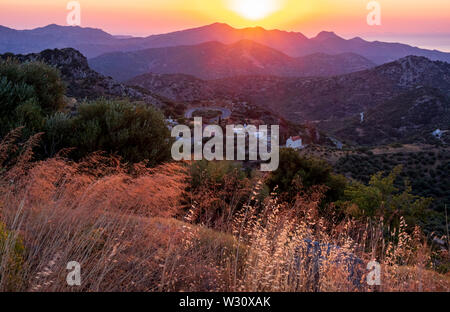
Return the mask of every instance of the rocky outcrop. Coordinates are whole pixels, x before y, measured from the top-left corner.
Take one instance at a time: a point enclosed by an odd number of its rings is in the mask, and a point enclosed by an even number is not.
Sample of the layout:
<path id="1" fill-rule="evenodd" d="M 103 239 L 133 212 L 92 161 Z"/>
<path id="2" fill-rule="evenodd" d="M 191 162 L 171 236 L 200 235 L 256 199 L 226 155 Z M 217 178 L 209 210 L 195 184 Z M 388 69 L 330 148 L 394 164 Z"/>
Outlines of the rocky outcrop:
<path id="1" fill-rule="evenodd" d="M 149 91 L 128 86 L 118 83 L 111 78 L 102 75 L 96 72 L 89 67 L 86 57 L 76 50 L 71 48 L 62 49 L 46 50 L 39 53 L 35 53 L 24 55 L 5 54 L 0 56 L 1 59 L 14 58 L 21 62 L 25 62 L 40 61 L 58 69 L 60 72 L 63 80 L 67 86 L 67 96 L 79 99 L 92 99 L 100 97 L 113 98 L 128 98 L 132 100 L 141 101 L 154 106 L 160 107 L 164 104 L 160 99 Z"/>

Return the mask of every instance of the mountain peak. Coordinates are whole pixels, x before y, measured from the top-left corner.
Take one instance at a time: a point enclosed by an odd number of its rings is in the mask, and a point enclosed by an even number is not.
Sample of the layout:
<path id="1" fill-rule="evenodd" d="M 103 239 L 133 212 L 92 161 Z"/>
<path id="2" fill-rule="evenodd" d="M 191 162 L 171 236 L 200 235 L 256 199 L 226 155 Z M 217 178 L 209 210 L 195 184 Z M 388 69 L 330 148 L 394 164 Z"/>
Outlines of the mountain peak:
<path id="1" fill-rule="evenodd" d="M 367 42 L 365 40 L 358 36 L 356 37 L 355 37 L 349 40 L 355 42 L 363 43 Z"/>
<path id="2" fill-rule="evenodd" d="M 218 30 L 228 30 L 233 29 L 233 27 L 225 23 L 217 22 L 205 26 L 199 27 L 200 29 L 202 28 Z"/>
<path id="3" fill-rule="evenodd" d="M 16 32 L 16 30 L 0 25 L 0 31 L 7 32 Z"/>
<path id="4" fill-rule="evenodd" d="M 64 26 L 53 23 L 54 24 L 51 24 L 41 27 L 36 28 L 35 30 L 39 29 L 44 30 L 50 30 L 63 29 L 67 26 Z"/>
<path id="5" fill-rule="evenodd" d="M 329 31 L 322 31 L 315 37 L 311 39 L 318 41 L 322 41 L 332 39 L 343 39 L 334 33 L 335 32 Z"/>
<path id="6" fill-rule="evenodd" d="M 423 56 L 420 56 L 411 55 L 404 57 L 396 61 L 400 63 L 404 63 L 409 62 L 407 63 L 413 62 L 417 63 L 418 62 L 426 62 L 430 63 L 433 62 L 429 59 Z"/>

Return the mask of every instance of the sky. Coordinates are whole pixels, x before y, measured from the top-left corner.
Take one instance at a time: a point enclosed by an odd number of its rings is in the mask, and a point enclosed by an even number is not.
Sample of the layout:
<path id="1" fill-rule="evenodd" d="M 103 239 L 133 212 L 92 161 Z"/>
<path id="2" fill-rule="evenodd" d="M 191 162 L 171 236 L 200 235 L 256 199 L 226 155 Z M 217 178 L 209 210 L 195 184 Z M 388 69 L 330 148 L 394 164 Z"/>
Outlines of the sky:
<path id="1" fill-rule="evenodd" d="M 366 7 L 371 0 L 79 0 L 81 11 L 81 26 L 100 28 L 114 35 L 124 35 L 145 36 L 201 26 L 217 22 L 225 23 L 238 28 L 260 26 L 269 29 L 276 29 L 301 32 L 310 38 L 323 30 L 332 31 L 345 38 L 359 36 L 369 40 L 396 41 L 422 47 L 450 51 L 450 0 L 378 0 L 381 10 L 381 25 L 367 25 L 367 15 L 371 12 Z M 70 0 L 0 0 L 0 25 L 17 29 L 29 29 L 55 23 L 61 25 L 67 25 L 67 5 Z"/>

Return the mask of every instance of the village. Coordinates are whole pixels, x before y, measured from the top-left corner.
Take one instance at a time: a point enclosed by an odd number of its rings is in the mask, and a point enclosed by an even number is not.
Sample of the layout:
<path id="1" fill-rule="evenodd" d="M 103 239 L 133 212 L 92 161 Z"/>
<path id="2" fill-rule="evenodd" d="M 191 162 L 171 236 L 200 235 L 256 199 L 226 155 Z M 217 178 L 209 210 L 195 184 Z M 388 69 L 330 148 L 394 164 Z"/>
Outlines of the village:
<path id="1" fill-rule="evenodd" d="M 202 117 L 202 134 L 208 126 L 219 126 L 228 138 L 230 135 L 230 125 L 233 132 L 232 136 L 238 136 L 245 135 L 247 140 L 257 139 L 260 140 L 265 136 L 269 150 L 272 144 L 271 126 L 279 126 L 279 133 L 277 136 L 279 147 L 291 148 L 300 150 L 306 147 L 316 139 L 321 137 L 316 129 L 307 129 L 290 124 L 282 118 L 269 111 L 260 108 L 243 101 L 222 101 L 218 102 L 207 101 L 188 106 L 184 112 L 183 118 L 176 118 L 169 116 L 166 120 L 167 126 L 170 131 L 177 126 L 183 124 L 194 130 L 195 123 L 193 118 Z M 261 130 L 261 126 L 267 126 L 270 130 L 266 133 Z M 177 135 L 176 140 L 187 140 Z M 193 136 L 191 140 L 193 147 L 194 141 Z"/>

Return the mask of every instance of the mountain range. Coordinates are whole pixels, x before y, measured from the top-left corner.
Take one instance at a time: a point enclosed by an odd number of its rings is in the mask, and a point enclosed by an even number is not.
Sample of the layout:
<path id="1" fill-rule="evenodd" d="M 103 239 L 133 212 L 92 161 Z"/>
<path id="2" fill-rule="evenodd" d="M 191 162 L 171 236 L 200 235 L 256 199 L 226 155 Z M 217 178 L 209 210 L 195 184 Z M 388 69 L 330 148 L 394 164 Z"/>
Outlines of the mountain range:
<path id="1" fill-rule="evenodd" d="M 362 71 L 331 77 L 312 77 L 306 78 L 267 76 L 244 76 L 220 79 L 208 81 L 185 75 L 167 75 L 145 74 L 131 79 L 127 84 L 140 86 L 156 93 L 163 94 L 169 97 L 171 93 L 175 95 L 172 99 L 180 101 L 199 100 L 211 98 L 236 99 L 244 99 L 283 112 L 287 118 L 293 121 L 319 121 L 344 118 L 357 114 L 393 98 L 408 90 L 421 86 L 428 86 L 440 90 L 446 94 L 450 93 L 450 64 L 445 62 L 433 61 L 423 57 L 409 56 L 399 60 Z M 184 96 L 173 89 L 187 88 Z"/>
<path id="2" fill-rule="evenodd" d="M 105 75 L 110 76 L 119 81 L 124 81 L 145 73 L 178 74 L 178 73 L 192 75 L 202 79 L 215 79 L 246 75 L 267 75 L 300 77 L 311 76 L 329 76 L 358 71 L 374 67 L 374 63 L 359 55 L 351 53 L 346 53 L 335 55 L 320 54 L 318 53 L 302 57 L 294 58 L 276 50 L 249 40 L 242 40 L 236 43 L 227 45 L 219 42 L 209 42 L 197 45 L 169 47 L 165 48 L 155 48 L 131 52 L 120 52 L 108 53 L 89 60 L 90 66 L 95 70 Z"/>
<path id="3" fill-rule="evenodd" d="M 318 53 L 331 54 L 354 53 L 362 56 L 377 64 L 389 62 L 410 55 L 423 56 L 433 60 L 450 61 L 450 54 L 433 50 L 422 49 L 399 43 L 370 42 L 358 37 L 346 40 L 332 32 L 321 32 L 316 37 L 308 38 L 300 32 L 290 32 L 278 30 L 266 30 L 260 27 L 237 29 L 223 23 L 216 23 L 210 25 L 164 34 L 130 38 L 119 36 L 114 36 L 99 29 L 77 27 L 79 26 L 59 26 L 54 24 L 30 30 L 16 30 L 0 26 L 0 53 L 34 53 L 51 48 L 64 48 L 69 47 L 77 49 L 89 59 L 109 52 L 125 52 L 143 50 L 153 48 L 193 45 L 215 41 L 228 45 L 244 40 L 250 40 L 287 54 L 292 57 L 298 57 Z"/>
<path id="4" fill-rule="evenodd" d="M 98 29 L 50 25 L 42 28 L 20 31 L 0 26 L 0 52 L 12 51 L 16 54 L 3 54 L 0 58 L 13 57 L 23 62 L 37 60 L 59 68 L 68 87 L 68 96 L 80 99 L 102 97 L 126 97 L 160 107 L 175 105 L 172 101 L 179 102 L 218 101 L 246 102 L 271 111 L 294 123 L 316 123 L 323 129 L 339 138 L 359 144 L 381 144 L 397 141 L 416 141 L 437 129 L 447 130 L 450 123 L 450 53 L 418 49 L 407 45 L 366 41 L 360 38 L 344 39 L 331 32 L 324 32 L 310 39 L 299 33 L 257 28 L 235 29 L 225 24 L 217 24 L 144 38 L 133 38 L 113 36 Z M 36 54 L 26 52 L 45 50 Z"/>

